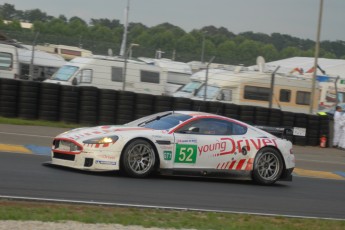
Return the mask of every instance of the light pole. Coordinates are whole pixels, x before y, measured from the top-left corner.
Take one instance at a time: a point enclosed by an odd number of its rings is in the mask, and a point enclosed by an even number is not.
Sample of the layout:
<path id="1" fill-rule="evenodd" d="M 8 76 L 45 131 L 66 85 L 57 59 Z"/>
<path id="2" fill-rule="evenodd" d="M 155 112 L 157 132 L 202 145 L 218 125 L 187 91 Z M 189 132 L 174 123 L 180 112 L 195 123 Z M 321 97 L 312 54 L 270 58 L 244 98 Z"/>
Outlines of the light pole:
<path id="1" fill-rule="evenodd" d="M 313 109 L 315 93 L 316 78 L 316 74 L 318 63 L 319 50 L 320 40 L 321 25 L 322 19 L 323 4 L 323 0 L 320 0 L 319 16 L 318 19 L 317 36 L 315 48 L 315 53 L 314 68 L 312 82 L 312 88 L 310 104 L 310 114 L 314 113 L 313 112 Z"/>
<path id="2" fill-rule="evenodd" d="M 204 101 L 206 101 L 207 96 L 207 92 L 208 78 L 209 66 L 213 61 L 215 57 L 214 55 L 209 61 L 206 68 L 205 84 L 204 91 Z"/>
<path id="3" fill-rule="evenodd" d="M 135 47 L 139 46 L 139 44 L 131 43 L 128 49 L 125 53 L 124 58 L 124 67 L 122 81 L 123 81 L 123 85 L 122 90 L 125 91 L 126 79 L 127 66 L 128 60 L 128 56 L 130 53 L 130 59 L 132 55 L 132 48 Z"/>
<path id="4" fill-rule="evenodd" d="M 35 51 L 36 41 L 38 37 L 39 33 L 39 30 L 38 33 L 37 31 L 33 42 L 32 47 L 31 59 L 29 69 L 29 76 L 28 80 L 33 80 L 34 66 L 34 61 Z"/>
<path id="5" fill-rule="evenodd" d="M 205 43 L 205 33 L 203 33 L 202 47 L 201 60 L 202 65 L 204 62 L 204 57 Z"/>

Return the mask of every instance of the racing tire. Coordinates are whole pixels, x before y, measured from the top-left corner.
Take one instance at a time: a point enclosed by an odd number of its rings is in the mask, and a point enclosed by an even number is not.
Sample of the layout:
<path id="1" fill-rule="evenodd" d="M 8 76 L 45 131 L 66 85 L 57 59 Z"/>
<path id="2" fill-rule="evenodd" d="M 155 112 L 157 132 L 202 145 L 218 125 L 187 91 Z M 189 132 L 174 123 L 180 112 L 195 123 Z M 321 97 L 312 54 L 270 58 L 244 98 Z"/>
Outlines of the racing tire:
<path id="1" fill-rule="evenodd" d="M 156 154 L 151 144 L 144 140 L 137 139 L 133 141 L 128 145 L 124 149 L 121 156 L 121 163 L 123 170 L 125 174 L 131 177 L 140 178 L 148 177 L 155 169 L 156 163 Z"/>
<path id="2" fill-rule="evenodd" d="M 254 164 L 253 172 L 252 173 L 252 177 L 255 182 L 259 184 L 266 185 L 270 185 L 275 183 L 281 176 L 282 175 L 284 166 L 282 157 L 280 153 L 275 149 L 271 148 L 264 148 L 259 151 L 255 157 Z"/>

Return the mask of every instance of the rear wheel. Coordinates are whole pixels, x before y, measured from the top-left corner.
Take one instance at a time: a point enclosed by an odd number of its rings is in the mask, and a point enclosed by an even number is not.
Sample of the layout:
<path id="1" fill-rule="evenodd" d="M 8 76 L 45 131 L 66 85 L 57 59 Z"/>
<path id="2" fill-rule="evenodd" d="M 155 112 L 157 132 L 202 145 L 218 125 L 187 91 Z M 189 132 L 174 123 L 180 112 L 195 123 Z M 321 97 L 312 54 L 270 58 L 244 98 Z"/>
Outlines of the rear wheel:
<path id="1" fill-rule="evenodd" d="M 134 177 L 141 178 L 149 176 L 153 171 L 155 167 L 156 157 L 155 152 L 151 145 L 147 141 L 143 140 L 136 140 L 132 142 L 124 149 L 122 159 L 122 164 L 124 172 L 129 176 Z"/>
<path id="2" fill-rule="evenodd" d="M 260 184 L 268 185 L 274 183 L 280 178 L 283 171 L 283 162 L 282 158 L 280 154 L 276 149 L 270 148 L 265 148 L 261 150 L 260 150 L 256 156 L 255 159 L 254 163 L 253 178 L 254 181 Z"/>

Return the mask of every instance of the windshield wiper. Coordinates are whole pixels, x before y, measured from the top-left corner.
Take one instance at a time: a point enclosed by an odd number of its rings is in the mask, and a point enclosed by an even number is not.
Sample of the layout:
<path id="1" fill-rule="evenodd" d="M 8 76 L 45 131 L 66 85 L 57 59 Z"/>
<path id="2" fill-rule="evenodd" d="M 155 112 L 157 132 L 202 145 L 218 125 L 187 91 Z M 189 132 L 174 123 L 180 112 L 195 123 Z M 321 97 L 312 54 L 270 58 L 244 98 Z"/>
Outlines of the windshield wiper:
<path id="1" fill-rule="evenodd" d="M 149 120 L 139 123 L 138 126 L 143 127 L 141 126 L 145 126 L 145 125 L 154 121 L 159 120 L 162 118 L 172 114 L 172 112 L 168 113 L 163 115 L 157 116 Z"/>

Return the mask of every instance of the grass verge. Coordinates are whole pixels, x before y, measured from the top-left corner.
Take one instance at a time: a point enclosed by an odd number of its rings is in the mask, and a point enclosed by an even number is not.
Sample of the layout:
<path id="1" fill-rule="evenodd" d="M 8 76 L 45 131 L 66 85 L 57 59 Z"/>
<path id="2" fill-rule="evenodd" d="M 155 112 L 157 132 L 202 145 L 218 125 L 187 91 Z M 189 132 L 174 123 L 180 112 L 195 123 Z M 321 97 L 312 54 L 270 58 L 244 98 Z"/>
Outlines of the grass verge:
<path id="1" fill-rule="evenodd" d="M 295 218 L 277 217 L 269 217 L 253 215 L 188 211 L 180 211 L 144 208 L 130 208 L 102 206 L 80 205 L 49 203 L 42 203 L 22 201 L 4 200 L 0 200 L 0 220 L 34 220 L 48 222 L 58 222 L 70 220 L 86 223 L 96 223 L 130 225 L 137 225 L 145 227 L 174 228 L 210 229 L 218 230 L 223 229 L 229 230 L 234 229 L 257 229 L 268 230 L 272 229 L 289 230 L 296 229 L 303 230 L 307 230 L 311 229 L 316 230 L 341 230 L 345 229 L 345 221 Z"/>

